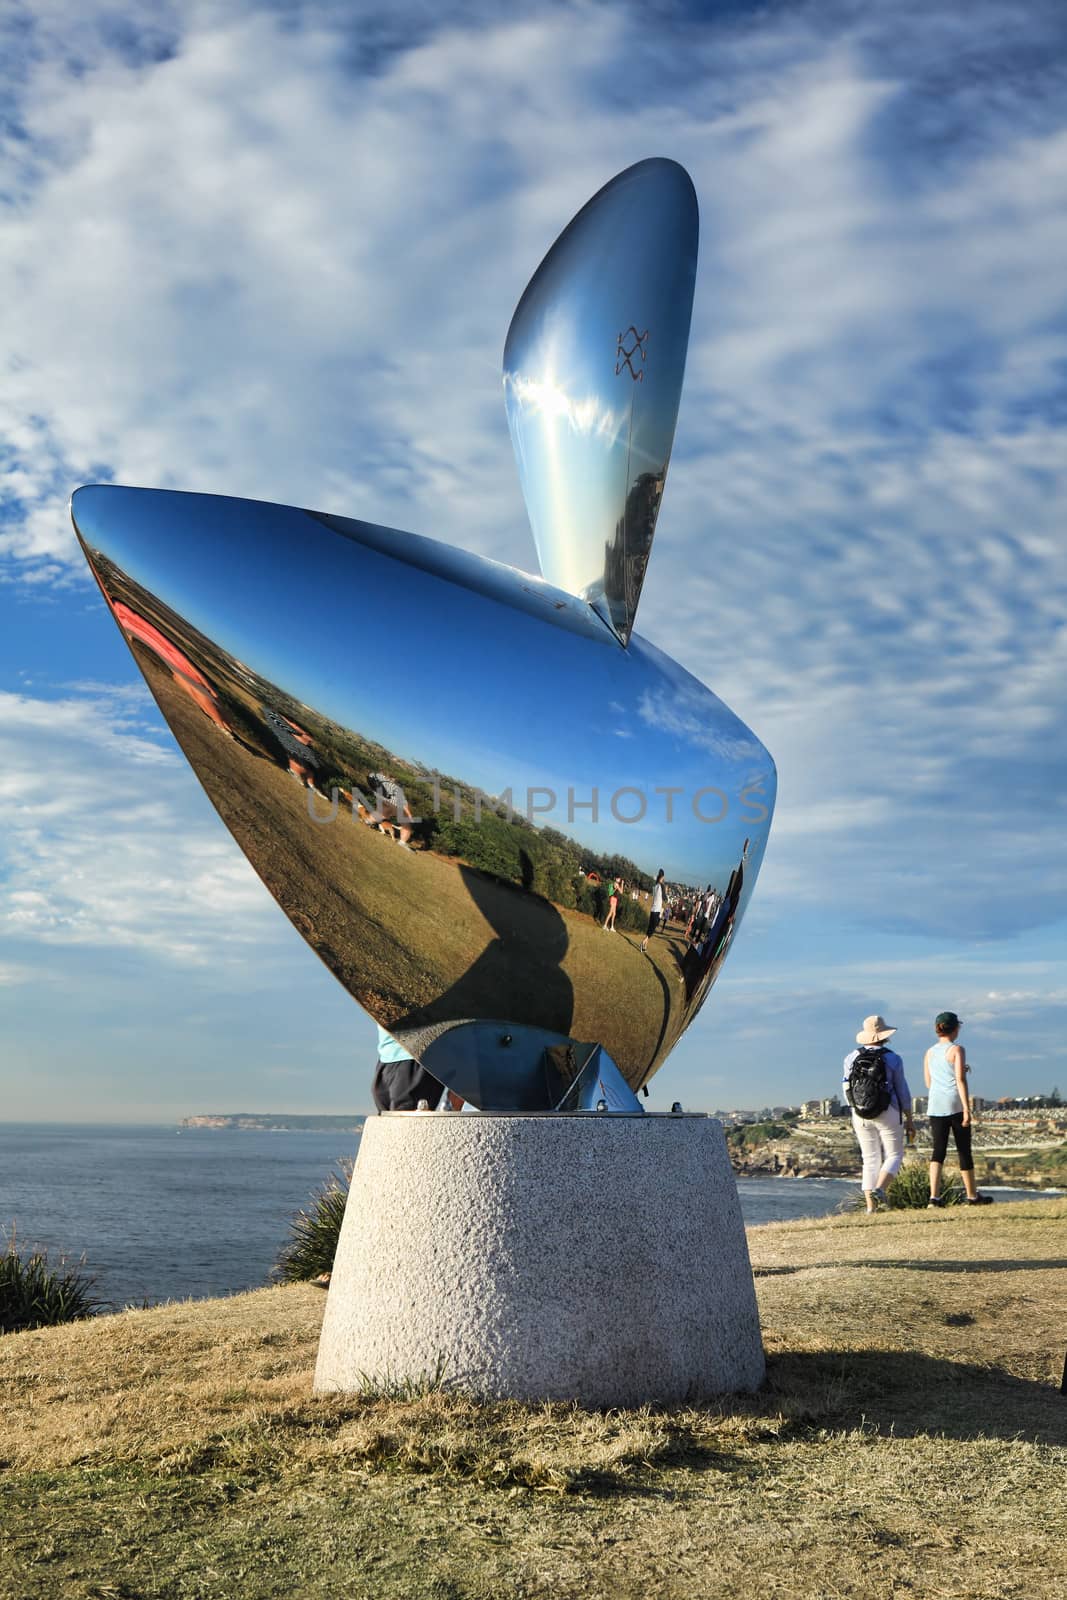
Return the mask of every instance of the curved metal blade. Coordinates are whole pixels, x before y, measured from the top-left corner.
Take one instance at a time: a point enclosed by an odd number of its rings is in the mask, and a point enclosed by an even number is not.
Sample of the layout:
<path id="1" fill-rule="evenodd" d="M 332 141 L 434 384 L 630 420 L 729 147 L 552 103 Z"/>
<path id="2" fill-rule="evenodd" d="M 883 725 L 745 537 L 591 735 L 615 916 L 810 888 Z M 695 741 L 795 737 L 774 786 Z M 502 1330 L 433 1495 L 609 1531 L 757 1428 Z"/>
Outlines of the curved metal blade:
<path id="1" fill-rule="evenodd" d="M 612 179 L 572 220 L 536 270 L 513 315 L 504 350 L 505 401 L 521 482 L 544 578 L 593 605 L 625 645 L 629 640 L 644 579 L 671 451 L 687 351 L 697 256 L 698 212 L 692 181 L 681 166 L 664 158 L 640 162 Z"/>
<path id="2" fill-rule="evenodd" d="M 774 804 L 775 766 L 759 740 L 712 692 L 636 634 L 624 650 L 587 604 L 520 572 L 406 532 L 278 504 L 106 485 L 78 489 L 71 505 L 76 531 L 107 604 L 175 737 L 224 823 L 290 921 L 354 998 L 426 1069 L 487 1110 L 556 1108 L 598 1045 L 635 1091 L 654 1074 L 700 1009 L 733 943 L 762 859 Z M 619 1104 L 608 1073 L 593 1099 Z"/>

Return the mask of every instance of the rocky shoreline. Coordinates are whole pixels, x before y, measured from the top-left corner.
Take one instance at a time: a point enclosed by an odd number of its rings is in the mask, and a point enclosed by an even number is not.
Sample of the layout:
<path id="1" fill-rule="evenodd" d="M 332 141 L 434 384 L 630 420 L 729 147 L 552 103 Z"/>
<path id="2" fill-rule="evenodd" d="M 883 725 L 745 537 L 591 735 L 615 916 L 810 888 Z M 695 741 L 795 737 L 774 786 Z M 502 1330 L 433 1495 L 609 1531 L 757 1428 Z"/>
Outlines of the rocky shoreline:
<path id="1" fill-rule="evenodd" d="M 748 1178 L 773 1177 L 857 1180 L 860 1167 L 858 1151 L 803 1149 L 782 1141 L 742 1153 L 731 1149 L 731 1162 L 735 1175 Z M 1005 1157 L 977 1150 L 975 1156 L 978 1182 L 989 1185 L 996 1184 L 1038 1191 L 1067 1187 L 1067 1172 L 1061 1165 L 1038 1161 L 1032 1165 L 1026 1164 L 1026 1157 Z M 910 1154 L 926 1160 L 929 1147 L 919 1143 Z M 955 1158 L 950 1154 L 948 1166 L 953 1167 Z"/>
<path id="2" fill-rule="evenodd" d="M 742 1160 L 731 1160 L 735 1176 L 754 1177 L 784 1177 L 801 1179 L 810 1178 L 824 1179 L 829 1178 L 854 1179 L 857 1175 L 858 1163 L 833 1160 L 821 1161 L 803 1161 L 791 1154 L 781 1155 L 777 1151 L 750 1155 Z"/>

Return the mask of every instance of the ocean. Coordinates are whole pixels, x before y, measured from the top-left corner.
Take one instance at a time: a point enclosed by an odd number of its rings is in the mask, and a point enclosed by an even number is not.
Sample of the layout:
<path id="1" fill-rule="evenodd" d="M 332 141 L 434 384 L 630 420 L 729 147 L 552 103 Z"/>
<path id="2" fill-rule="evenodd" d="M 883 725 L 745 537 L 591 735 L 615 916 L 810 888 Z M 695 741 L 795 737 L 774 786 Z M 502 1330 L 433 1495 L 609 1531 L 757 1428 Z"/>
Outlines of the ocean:
<path id="1" fill-rule="evenodd" d="M 225 1295 L 267 1284 L 292 1218 L 343 1159 L 355 1157 L 359 1135 L 328 1132 L 183 1129 L 167 1126 L 8 1124 L 0 1124 L 0 1230 L 23 1245 L 46 1247 L 50 1253 L 83 1260 L 98 1297 L 115 1309 L 176 1299 Z M 825 1215 L 856 1199 L 856 1183 L 837 1179 L 793 1179 L 766 1177 L 737 1180 L 746 1224 Z M 1033 1197 L 1033 1191 L 1000 1190 L 998 1199 Z"/>

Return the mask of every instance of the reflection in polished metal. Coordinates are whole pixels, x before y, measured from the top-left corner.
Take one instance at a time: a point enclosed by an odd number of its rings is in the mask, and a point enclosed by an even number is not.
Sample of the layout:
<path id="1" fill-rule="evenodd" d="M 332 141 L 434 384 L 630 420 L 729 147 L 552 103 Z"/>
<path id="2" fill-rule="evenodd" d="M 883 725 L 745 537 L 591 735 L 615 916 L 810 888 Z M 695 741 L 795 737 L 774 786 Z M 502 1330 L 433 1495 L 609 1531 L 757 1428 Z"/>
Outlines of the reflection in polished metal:
<path id="1" fill-rule="evenodd" d="M 688 174 L 674 162 L 657 159 L 641 162 L 615 177 L 580 211 L 546 255 L 519 302 L 505 343 L 504 378 L 508 420 L 542 572 L 549 581 L 590 603 L 626 644 L 629 639 L 644 579 L 669 462 L 684 371 L 696 269 L 698 225 L 696 198 Z"/>
<path id="2" fill-rule="evenodd" d="M 436 1076 L 483 1110 L 627 1110 L 697 1013 L 726 956 L 760 868 L 774 803 L 775 767 L 760 741 L 707 688 L 630 630 L 666 470 L 684 360 L 697 232 L 691 184 L 679 167 L 657 160 L 624 172 L 579 214 L 537 272 L 513 319 L 506 360 L 509 415 L 546 577 L 533 577 L 409 533 L 276 504 L 98 485 L 76 491 L 71 513 L 89 563 L 163 714 L 221 817 L 291 921 L 351 994 Z M 598 542 L 599 575 L 585 580 Z"/>

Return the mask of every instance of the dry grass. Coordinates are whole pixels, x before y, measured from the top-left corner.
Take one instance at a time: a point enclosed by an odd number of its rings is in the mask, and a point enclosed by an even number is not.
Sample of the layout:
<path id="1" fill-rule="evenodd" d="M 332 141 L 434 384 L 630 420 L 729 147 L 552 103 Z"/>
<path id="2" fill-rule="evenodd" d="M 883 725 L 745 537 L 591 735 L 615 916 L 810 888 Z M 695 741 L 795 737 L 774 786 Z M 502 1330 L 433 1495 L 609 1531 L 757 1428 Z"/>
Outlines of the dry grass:
<path id="1" fill-rule="evenodd" d="M 6 1599 L 147 1600 L 159 1597 L 316 1597 L 685 1596 L 973 1596 L 975 1600 L 1061 1600 L 1067 1516 L 1067 1398 L 1058 1393 L 1067 1315 L 1067 1202 L 1034 1202 L 961 1215 L 905 1213 L 763 1227 L 749 1233 L 771 1367 L 765 1391 L 698 1410 L 591 1413 L 563 1406 L 482 1405 L 439 1391 L 404 1399 L 312 1397 L 310 1382 L 324 1296 L 299 1285 L 214 1301 L 167 1306 L 1 1340 L 0 1592 Z"/>

